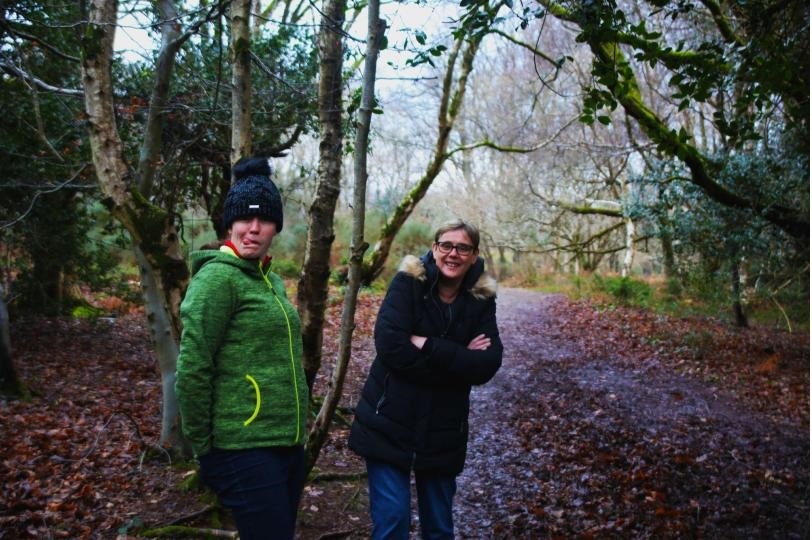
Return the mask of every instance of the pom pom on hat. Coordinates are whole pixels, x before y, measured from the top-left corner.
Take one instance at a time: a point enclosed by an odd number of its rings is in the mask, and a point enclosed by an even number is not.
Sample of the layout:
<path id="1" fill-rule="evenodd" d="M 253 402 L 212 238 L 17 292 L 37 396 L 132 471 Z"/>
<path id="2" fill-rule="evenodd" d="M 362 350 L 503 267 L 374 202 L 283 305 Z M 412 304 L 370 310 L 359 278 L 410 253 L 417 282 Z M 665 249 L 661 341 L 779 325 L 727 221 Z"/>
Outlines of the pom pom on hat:
<path id="1" fill-rule="evenodd" d="M 223 222 L 225 230 L 229 229 L 235 220 L 257 217 L 275 222 L 278 233 L 283 227 L 283 207 L 280 192 L 271 179 L 272 171 L 268 159 L 262 157 L 242 158 L 233 167 L 232 172 L 235 179 L 226 197 L 224 205 Z"/>

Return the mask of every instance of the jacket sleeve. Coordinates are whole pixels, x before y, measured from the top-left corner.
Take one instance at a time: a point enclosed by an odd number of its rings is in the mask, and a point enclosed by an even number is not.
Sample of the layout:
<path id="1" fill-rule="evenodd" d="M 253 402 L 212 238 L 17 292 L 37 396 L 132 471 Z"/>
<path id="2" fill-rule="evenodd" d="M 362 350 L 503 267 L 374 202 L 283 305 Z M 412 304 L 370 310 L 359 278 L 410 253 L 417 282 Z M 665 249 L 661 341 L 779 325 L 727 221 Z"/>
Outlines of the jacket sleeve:
<path id="1" fill-rule="evenodd" d="M 460 344 L 450 340 L 437 337 L 432 337 L 428 339 L 423 348 L 423 354 L 427 355 L 433 368 L 446 374 L 448 380 L 474 385 L 486 384 L 496 373 L 502 364 L 503 347 L 496 322 L 496 300 L 492 298 L 486 301 L 486 305 L 471 338 L 484 333 L 491 341 L 491 345 L 485 350 L 469 350 L 466 344 Z"/>
<path id="2" fill-rule="evenodd" d="M 177 365 L 175 386 L 181 417 L 183 434 L 190 442 L 196 456 L 206 455 L 211 449 L 212 415 L 215 369 L 215 358 L 223 339 L 236 302 L 228 278 L 211 268 L 203 267 L 190 283 L 180 309 L 183 328 Z"/>
<path id="3" fill-rule="evenodd" d="M 419 294 L 416 279 L 403 272 L 398 272 L 392 281 L 379 311 L 375 327 L 374 335 L 377 357 L 391 370 L 410 381 L 418 383 L 427 382 L 432 376 L 429 358 L 419 349 L 412 344 L 410 338 L 415 327 L 414 312 L 414 295 Z"/>

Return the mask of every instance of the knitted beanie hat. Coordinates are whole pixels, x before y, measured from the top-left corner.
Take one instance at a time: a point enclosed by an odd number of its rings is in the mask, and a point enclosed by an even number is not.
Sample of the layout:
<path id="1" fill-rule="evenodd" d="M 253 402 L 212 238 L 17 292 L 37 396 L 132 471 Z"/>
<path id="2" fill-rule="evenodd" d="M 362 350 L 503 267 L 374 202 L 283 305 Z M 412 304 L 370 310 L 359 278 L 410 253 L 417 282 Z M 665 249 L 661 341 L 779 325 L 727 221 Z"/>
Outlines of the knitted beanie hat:
<path id="1" fill-rule="evenodd" d="M 280 193 L 276 186 L 271 179 L 272 170 L 267 158 L 257 157 L 254 158 L 242 158 L 233 167 L 234 182 L 227 195 L 224 203 L 223 222 L 224 227 L 227 231 L 236 220 L 254 217 L 258 217 L 274 222 L 279 233 L 283 227 L 283 207 Z"/>

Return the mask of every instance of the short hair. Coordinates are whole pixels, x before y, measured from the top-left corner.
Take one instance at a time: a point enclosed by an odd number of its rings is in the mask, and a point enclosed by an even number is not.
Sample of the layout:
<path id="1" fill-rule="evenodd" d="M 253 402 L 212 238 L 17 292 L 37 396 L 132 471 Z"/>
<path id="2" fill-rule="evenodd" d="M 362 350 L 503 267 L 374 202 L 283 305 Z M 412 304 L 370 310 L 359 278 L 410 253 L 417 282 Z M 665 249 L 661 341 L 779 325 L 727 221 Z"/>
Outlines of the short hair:
<path id="1" fill-rule="evenodd" d="M 434 241 L 438 242 L 440 237 L 447 232 L 458 230 L 463 230 L 468 236 L 473 244 L 474 248 L 478 250 L 480 239 L 480 234 L 478 229 L 473 225 L 460 219 L 456 219 L 445 223 L 438 228 L 435 233 Z"/>

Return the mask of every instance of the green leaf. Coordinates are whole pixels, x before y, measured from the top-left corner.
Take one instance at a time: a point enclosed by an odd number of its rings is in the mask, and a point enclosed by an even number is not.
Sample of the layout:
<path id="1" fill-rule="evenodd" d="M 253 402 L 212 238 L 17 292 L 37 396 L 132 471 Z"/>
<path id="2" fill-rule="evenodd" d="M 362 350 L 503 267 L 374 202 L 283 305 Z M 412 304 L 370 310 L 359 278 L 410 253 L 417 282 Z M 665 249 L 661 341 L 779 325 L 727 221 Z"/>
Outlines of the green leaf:
<path id="1" fill-rule="evenodd" d="M 429 49 L 429 52 L 431 55 L 436 57 L 441 55 L 446 49 L 446 47 L 441 45 L 436 47 Z"/>
<path id="2" fill-rule="evenodd" d="M 586 124 L 591 125 L 594 123 L 594 118 L 592 114 L 584 113 L 579 117 L 579 121 Z"/>

